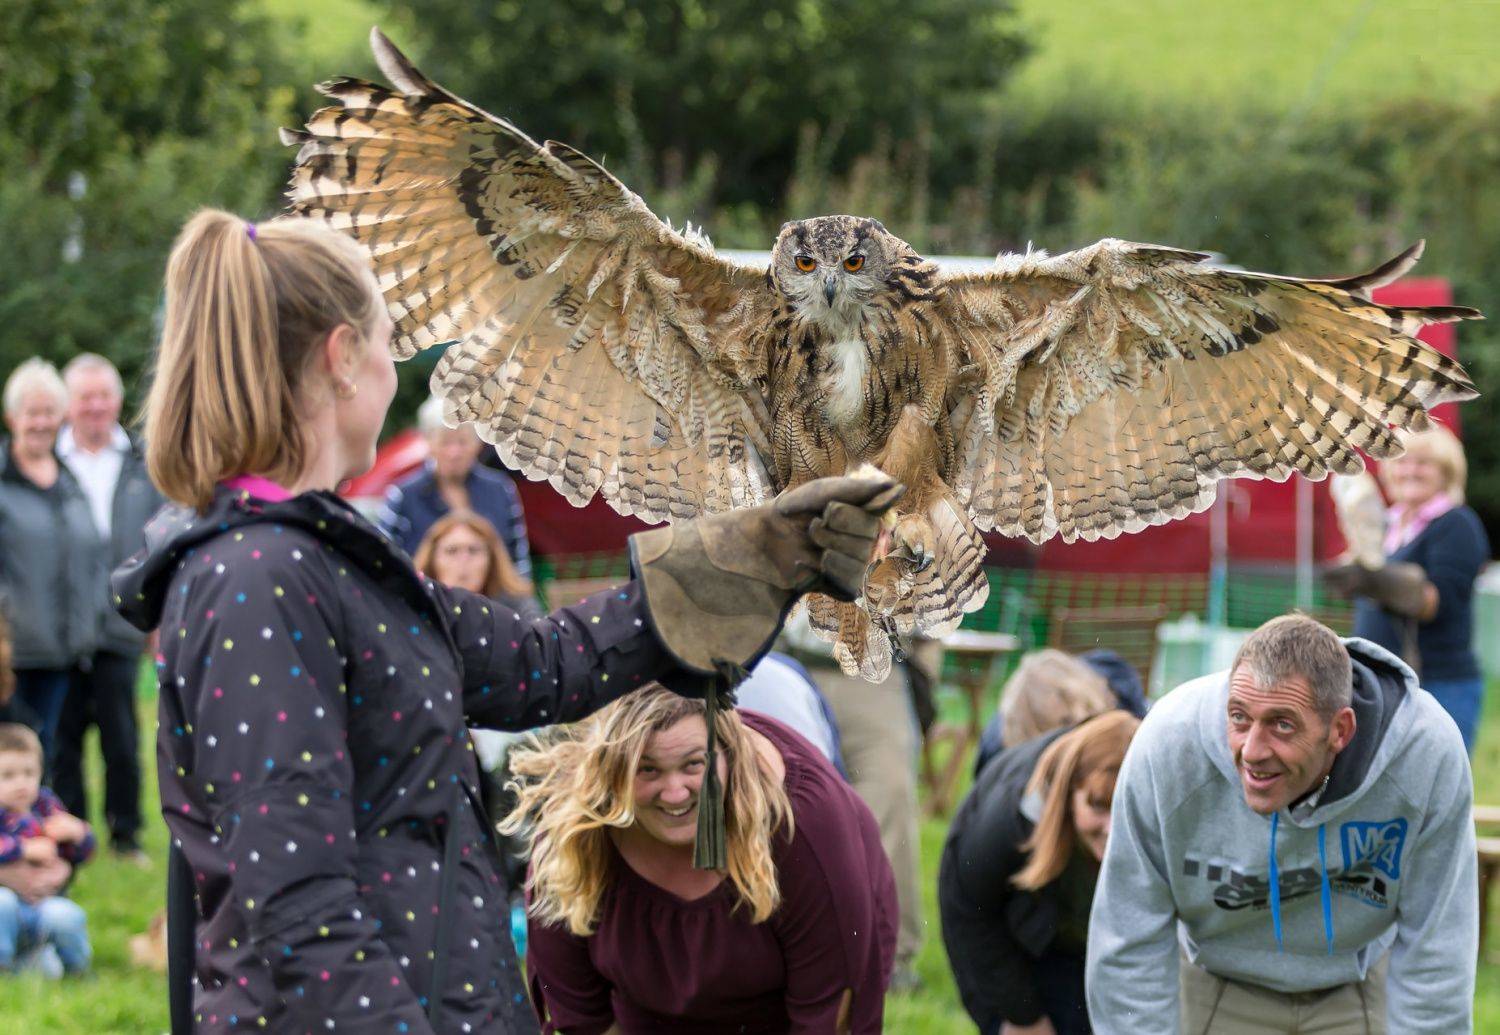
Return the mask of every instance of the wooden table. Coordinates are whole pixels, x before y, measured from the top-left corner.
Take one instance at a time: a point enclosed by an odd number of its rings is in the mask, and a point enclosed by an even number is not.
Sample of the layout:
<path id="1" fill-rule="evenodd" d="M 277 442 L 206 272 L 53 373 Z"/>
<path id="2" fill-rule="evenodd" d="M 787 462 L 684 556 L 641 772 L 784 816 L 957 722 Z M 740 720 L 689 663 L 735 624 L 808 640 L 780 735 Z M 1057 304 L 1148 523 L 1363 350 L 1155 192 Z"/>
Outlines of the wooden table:
<path id="1" fill-rule="evenodd" d="M 935 723 L 924 740 L 922 752 L 922 779 L 927 791 L 926 811 L 929 816 L 945 816 L 953 806 L 953 797 L 969 748 L 977 744 L 984 722 L 983 707 L 984 692 L 991 681 L 997 662 L 1021 649 L 1019 638 L 1011 634 L 960 630 L 941 640 L 946 656 L 954 661 L 958 672 L 956 681 L 966 700 L 967 716 L 963 723 Z M 937 746 L 949 744 L 949 754 L 940 764 L 936 756 Z"/>

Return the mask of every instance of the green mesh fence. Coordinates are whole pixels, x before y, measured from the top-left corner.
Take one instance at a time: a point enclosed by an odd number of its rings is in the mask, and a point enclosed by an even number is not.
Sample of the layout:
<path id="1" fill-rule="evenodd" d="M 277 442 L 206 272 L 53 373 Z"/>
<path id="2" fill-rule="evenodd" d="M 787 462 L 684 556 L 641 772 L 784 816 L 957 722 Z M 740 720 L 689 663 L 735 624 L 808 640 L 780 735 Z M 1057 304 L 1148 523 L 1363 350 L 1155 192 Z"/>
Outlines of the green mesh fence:
<path id="1" fill-rule="evenodd" d="M 1135 656 L 1144 638 L 1142 631 L 1159 621 L 1172 621 L 1190 614 L 1207 615 L 1210 580 L 1207 573 L 1071 573 L 994 567 L 986 569 L 991 591 L 984 607 L 965 618 L 963 628 L 1009 633 L 1018 637 L 1023 651 L 1055 643 L 1072 651 L 1094 646 L 1113 648 L 1137 664 L 1145 677 L 1150 666 L 1149 643 L 1144 657 Z M 1294 608 L 1297 594 L 1293 571 L 1231 571 L 1227 579 L 1226 612 L 1229 626 L 1249 629 Z M 621 551 L 546 556 L 533 562 L 538 589 L 549 607 L 570 602 L 552 599 L 552 589 L 569 589 L 597 581 L 628 578 L 628 557 Z M 1353 623 L 1350 603 L 1328 595 L 1315 585 L 1310 613 L 1339 632 L 1347 633 Z M 993 683 L 1003 682 L 1013 669 L 1019 655 L 996 667 Z M 1058 635 L 1062 618 L 1075 630 L 1073 636 Z M 956 673 L 945 667 L 945 682 Z M 1126 619 L 1118 624 L 1111 623 L 1111 616 Z"/>
<path id="2" fill-rule="evenodd" d="M 533 577 L 539 595 L 543 603 L 549 610 L 575 602 L 573 590 L 586 592 L 596 587 L 589 584 L 623 581 L 629 577 L 629 565 L 628 554 L 622 551 L 604 551 L 600 552 L 548 555 L 533 560 Z"/>

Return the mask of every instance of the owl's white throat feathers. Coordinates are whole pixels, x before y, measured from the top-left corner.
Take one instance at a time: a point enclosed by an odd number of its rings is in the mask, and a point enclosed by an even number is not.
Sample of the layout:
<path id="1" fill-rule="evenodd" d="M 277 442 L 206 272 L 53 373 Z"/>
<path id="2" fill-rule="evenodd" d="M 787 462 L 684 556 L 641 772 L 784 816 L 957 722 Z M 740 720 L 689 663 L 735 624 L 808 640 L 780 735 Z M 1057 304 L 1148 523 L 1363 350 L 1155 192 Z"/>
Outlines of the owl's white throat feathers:
<path id="1" fill-rule="evenodd" d="M 825 414 L 835 425 L 845 425 L 858 420 L 862 413 L 866 392 L 870 354 L 865 342 L 857 332 L 840 337 L 827 346 L 829 364 L 825 378 Z"/>

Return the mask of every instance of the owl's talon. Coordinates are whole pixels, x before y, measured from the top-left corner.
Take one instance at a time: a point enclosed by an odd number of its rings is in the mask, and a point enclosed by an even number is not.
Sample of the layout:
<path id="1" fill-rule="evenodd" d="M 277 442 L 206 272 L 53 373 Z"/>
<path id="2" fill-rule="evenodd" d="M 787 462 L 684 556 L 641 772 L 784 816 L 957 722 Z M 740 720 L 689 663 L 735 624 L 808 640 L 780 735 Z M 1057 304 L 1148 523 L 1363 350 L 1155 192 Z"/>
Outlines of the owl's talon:
<path id="1" fill-rule="evenodd" d="M 923 515 L 909 514 L 900 518 L 891 533 L 893 545 L 892 553 L 911 562 L 916 571 L 925 571 L 935 560 L 935 537 L 931 525 Z"/>

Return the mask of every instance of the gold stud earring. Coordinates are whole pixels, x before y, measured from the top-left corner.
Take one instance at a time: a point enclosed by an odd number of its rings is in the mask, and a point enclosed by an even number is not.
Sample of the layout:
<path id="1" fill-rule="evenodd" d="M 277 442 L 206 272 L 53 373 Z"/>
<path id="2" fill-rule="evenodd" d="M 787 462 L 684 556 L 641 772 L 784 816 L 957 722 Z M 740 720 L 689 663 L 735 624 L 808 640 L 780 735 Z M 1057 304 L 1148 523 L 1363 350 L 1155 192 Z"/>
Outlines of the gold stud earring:
<path id="1" fill-rule="evenodd" d="M 339 378 L 335 384 L 335 391 L 338 398 L 342 400 L 346 400 L 354 398 L 357 393 L 358 385 L 348 378 Z"/>

